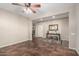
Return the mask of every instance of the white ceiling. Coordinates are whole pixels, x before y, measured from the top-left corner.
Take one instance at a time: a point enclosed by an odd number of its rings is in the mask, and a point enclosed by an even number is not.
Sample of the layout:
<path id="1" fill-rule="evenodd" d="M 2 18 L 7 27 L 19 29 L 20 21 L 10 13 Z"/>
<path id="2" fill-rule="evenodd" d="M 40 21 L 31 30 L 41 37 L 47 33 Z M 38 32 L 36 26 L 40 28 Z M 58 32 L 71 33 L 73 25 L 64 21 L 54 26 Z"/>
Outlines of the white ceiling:
<path id="1" fill-rule="evenodd" d="M 36 19 L 41 17 L 42 16 L 47 15 L 47 14 L 55 12 L 62 9 L 63 7 L 65 10 L 65 7 L 69 7 L 73 4 L 69 3 L 44 3 L 42 4 L 41 2 L 41 8 L 36 12 L 38 13 L 32 14 L 27 14 L 23 12 L 23 8 L 19 6 L 12 5 L 11 3 L 0 3 L 0 8 L 4 9 L 9 11 L 23 16 L 28 17 L 31 19 Z M 54 12 L 52 12 L 52 11 L 53 11 Z"/>

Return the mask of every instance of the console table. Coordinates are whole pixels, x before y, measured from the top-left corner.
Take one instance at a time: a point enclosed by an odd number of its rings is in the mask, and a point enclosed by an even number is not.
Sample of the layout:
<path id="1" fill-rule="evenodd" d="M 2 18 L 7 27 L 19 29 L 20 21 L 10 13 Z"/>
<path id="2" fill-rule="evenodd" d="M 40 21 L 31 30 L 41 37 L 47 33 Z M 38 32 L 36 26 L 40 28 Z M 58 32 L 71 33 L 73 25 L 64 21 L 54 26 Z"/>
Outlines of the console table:
<path id="1" fill-rule="evenodd" d="M 60 34 L 58 33 L 47 33 L 46 36 L 46 38 L 58 40 L 56 41 L 60 41 L 61 37 L 60 39 Z"/>

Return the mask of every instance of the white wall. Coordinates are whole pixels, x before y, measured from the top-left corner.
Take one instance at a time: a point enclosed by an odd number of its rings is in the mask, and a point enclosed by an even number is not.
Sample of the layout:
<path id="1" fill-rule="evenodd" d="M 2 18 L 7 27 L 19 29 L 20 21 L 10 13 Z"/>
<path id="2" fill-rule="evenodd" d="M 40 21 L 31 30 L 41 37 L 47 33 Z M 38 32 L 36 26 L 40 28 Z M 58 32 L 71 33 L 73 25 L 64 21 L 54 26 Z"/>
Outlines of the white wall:
<path id="1" fill-rule="evenodd" d="M 79 4 L 77 4 L 76 7 L 76 12 L 75 10 L 76 14 L 76 18 L 75 18 L 77 21 L 76 20 L 77 28 L 76 27 L 77 31 L 76 30 L 77 35 L 76 46 L 77 51 L 79 52 Z"/>
<path id="2" fill-rule="evenodd" d="M 31 30 L 32 26 L 32 21 L 26 18 L 19 15 L 14 14 L 10 12 L 0 9 L 0 48 L 5 46 L 13 44 L 24 41 L 29 40 L 33 39 L 32 38 L 31 34 L 32 36 L 32 28 Z M 29 29 L 30 29 L 30 30 L 29 31 Z"/>
<path id="3" fill-rule="evenodd" d="M 69 42 L 69 19 L 68 18 L 64 18 L 62 19 L 58 19 L 50 21 L 38 23 L 36 25 L 36 37 L 41 37 L 46 38 L 46 34 L 49 29 L 49 25 L 56 24 L 58 24 L 58 30 L 60 31 L 58 31 L 61 35 L 61 39 L 64 40 L 68 40 Z"/>
<path id="4" fill-rule="evenodd" d="M 69 47 L 75 49 L 76 47 L 76 22 L 75 15 L 76 17 L 75 12 L 75 5 L 73 5 L 69 13 L 69 40 L 70 44 L 69 42 Z"/>

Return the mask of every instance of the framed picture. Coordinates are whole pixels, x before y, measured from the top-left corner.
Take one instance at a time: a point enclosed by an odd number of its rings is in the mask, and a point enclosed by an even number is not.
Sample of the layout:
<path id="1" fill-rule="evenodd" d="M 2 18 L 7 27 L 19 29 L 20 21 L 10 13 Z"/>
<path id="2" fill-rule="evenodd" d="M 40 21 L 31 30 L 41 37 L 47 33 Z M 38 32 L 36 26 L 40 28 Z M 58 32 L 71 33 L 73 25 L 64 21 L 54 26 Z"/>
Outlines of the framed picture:
<path id="1" fill-rule="evenodd" d="M 52 24 L 54 25 L 49 25 L 49 30 L 52 31 L 57 31 L 58 29 L 58 24 Z"/>

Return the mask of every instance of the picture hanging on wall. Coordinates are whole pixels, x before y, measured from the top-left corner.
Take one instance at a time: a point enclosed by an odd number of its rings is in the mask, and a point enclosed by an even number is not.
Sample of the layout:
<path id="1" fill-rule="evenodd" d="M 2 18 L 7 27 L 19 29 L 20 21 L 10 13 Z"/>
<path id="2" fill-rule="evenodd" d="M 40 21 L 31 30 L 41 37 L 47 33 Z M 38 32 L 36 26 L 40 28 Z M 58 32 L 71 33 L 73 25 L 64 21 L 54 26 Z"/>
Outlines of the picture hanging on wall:
<path id="1" fill-rule="evenodd" d="M 49 25 L 49 30 L 52 31 L 57 31 L 58 29 L 58 24 L 51 24 L 53 25 Z"/>

